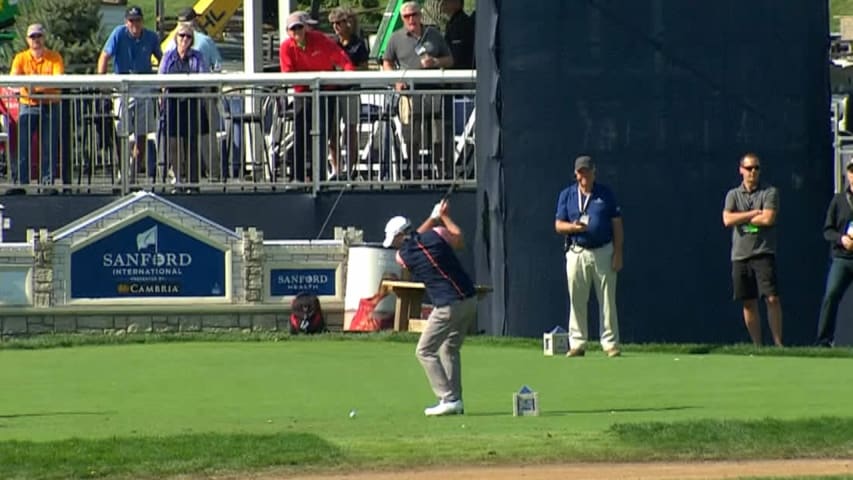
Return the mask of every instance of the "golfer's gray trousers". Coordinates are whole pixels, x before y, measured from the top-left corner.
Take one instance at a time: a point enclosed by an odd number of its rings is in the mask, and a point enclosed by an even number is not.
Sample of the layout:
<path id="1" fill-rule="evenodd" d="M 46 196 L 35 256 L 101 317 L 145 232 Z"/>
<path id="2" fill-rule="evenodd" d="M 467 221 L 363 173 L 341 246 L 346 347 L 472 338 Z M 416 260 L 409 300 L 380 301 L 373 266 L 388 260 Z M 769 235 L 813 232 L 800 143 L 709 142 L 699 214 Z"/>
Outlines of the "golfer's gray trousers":
<path id="1" fill-rule="evenodd" d="M 431 387 L 435 394 L 441 401 L 450 402 L 462 399 L 461 364 L 461 349 L 465 334 L 476 316 L 477 298 L 473 297 L 448 306 L 434 308 L 428 319 L 417 346 L 416 355 L 423 367 Z"/>

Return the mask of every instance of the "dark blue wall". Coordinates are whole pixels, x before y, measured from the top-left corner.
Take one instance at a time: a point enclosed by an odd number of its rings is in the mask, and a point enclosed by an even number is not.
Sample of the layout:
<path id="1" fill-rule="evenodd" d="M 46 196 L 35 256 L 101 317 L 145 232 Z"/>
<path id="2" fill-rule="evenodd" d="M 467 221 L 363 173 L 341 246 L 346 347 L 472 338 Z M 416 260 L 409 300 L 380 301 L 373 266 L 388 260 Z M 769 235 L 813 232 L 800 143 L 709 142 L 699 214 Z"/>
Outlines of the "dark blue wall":
<path id="1" fill-rule="evenodd" d="M 416 223 L 427 217 L 444 192 L 392 192 L 346 191 L 341 195 L 337 192 L 322 192 L 315 197 L 307 194 L 291 193 L 269 193 L 182 195 L 164 195 L 167 199 L 228 228 L 255 227 L 263 231 L 266 239 L 313 239 L 317 237 L 324 222 L 328 217 L 328 223 L 321 238 L 332 238 L 334 226 L 353 226 L 365 230 L 365 241 L 378 242 L 382 240 L 384 225 L 389 218 L 395 215 L 407 215 Z M 0 203 L 5 206 L 5 215 L 12 219 L 11 229 L 5 232 L 5 241 L 25 241 L 27 228 L 55 230 L 119 198 L 111 196 L 81 195 L 34 196 L 0 196 Z M 456 191 L 451 198 L 451 213 L 458 221 L 464 232 L 473 235 L 476 224 L 474 213 L 474 193 L 469 191 Z M 329 213 L 340 196 L 338 204 L 329 218 Z"/>
<path id="2" fill-rule="evenodd" d="M 626 236 L 625 267 L 619 279 L 618 301 L 623 340 L 634 342 L 669 341 L 728 342 L 747 340 L 739 306 L 731 301 L 729 250 L 731 233 L 721 225 L 724 193 L 739 183 L 737 161 L 747 151 L 756 151 L 763 159 L 762 178 L 779 187 L 781 194 L 778 261 L 787 342 L 811 342 L 826 269 L 827 248 L 820 235 L 823 216 L 832 191 L 827 68 L 828 4 L 812 0 L 756 1 L 641 0 L 621 1 L 571 0 L 549 3 L 546 10 L 530 18 L 530 2 L 482 0 L 478 4 L 478 39 L 496 39 L 478 45 L 478 151 L 482 180 L 479 202 L 489 219 L 485 232 L 492 255 L 477 257 L 478 274 L 498 275 L 490 313 L 493 330 L 531 337 L 567 320 L 567 296 L 561 240 L 552 230 L 557 193 L 573 181 L 572 159 L 584 152 L 597 160 L 599 180 L 613 187 L 623 206 Z"/>
<path id="3" fill-rule="evenodd" d="M 321 238 L 332 239 L 334 226 L 353 226 L 364 230 L 367 242 L 382 242 L 385 222 L 394 215 L 407 215 L 417 224 L 427 217 L 444 192 L 385 192 L 345 191 L 330 218 L 329 214 L 339 196 L 338 192 L 323 192 L 314 197 L 307 194 L 288 193 L 268 194 L 218 194 L 165 196 L 169 200 L 228 228 L 255 227 L 263 231 L 266 239 L 274 240 L 295 239 L 313 239 L 317 237 L 325 220 L 329 219 Z M 25 241 L 27 228 L 56 230 L 116 199 L 110 196 L 65 195 L 59 196 L 11 196 L 0 198 L 0 203 L 6 207 L 4 213 L 12 219 L 12 227 L 5 235 L 5 241 Z M 451 198 L 451 213 L 466 235 L 473 237 L 476 227 L 474 192 L 457 191 Z M 459 254 L 467 270 L 473 271 L 474 242 L 470 241 L 467 249 Z"/>

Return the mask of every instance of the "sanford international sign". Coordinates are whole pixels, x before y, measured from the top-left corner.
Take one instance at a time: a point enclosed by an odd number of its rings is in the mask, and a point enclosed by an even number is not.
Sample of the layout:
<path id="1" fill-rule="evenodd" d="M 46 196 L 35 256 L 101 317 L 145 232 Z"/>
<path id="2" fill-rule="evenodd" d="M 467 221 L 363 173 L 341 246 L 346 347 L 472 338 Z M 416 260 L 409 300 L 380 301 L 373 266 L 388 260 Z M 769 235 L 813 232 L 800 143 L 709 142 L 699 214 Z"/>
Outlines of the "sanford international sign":
<path id="1" fill-rule="evenodd" d="M 146 216 L 122 226 L 114 231 L 72 252 L 70 265 L 71 299 L 93 299 L 151 297 L 224 297 L 226 293 L 226 255 L 224 251 L 151 216 Z"/>

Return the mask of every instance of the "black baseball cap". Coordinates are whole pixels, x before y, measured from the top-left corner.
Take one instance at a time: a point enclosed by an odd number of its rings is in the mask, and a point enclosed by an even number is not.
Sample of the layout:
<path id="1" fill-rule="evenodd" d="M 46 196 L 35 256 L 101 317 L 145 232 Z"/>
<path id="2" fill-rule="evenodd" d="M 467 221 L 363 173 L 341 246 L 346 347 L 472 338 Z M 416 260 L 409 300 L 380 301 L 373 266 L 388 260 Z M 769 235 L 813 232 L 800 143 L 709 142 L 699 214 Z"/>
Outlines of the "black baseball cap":
<path id="1" fill-rule="evenodd" d="M 178 22 L 187 22 L 192 21 L 199 16 L 192 7 L 187 7 L 178 12 L 177 17 Z"/>
<path id="2" fill-rule="evenodd" d="M 125 19 L 139 19 L 143 18 L 143 13 L 141 7 L 137 6 L 130 6 L 126 11 L 125 15 Z"/>

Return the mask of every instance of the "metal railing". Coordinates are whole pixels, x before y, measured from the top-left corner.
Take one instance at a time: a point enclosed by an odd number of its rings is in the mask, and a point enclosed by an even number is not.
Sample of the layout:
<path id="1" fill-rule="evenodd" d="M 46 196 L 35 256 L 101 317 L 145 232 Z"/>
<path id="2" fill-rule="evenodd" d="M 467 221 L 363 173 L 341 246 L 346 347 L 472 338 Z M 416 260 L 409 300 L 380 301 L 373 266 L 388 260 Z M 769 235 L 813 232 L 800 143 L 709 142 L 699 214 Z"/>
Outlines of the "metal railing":
<path id="1" fill-rule="evenodd" d="M 265 191 L 292 189 L 311 191 L 340 188 L 444 188 L 453 183 L 462 188 L 476 186 L 476 165 L 474 151 L 474 71 L 398 71 L 394 72 L 317 72 L 293 74 L 253 74 L 0 76 L 0 99 L 5 107 L 0 119 L 0 191 L 24 193 L 84 192 L 121 194 L 140 189 L 170 193 L 198 193 L 212 191 Z M 405 91 L 394 89 L 399 82 L 409 85 Z M 28 90 L 19 97 L 20 87 Z"/>

